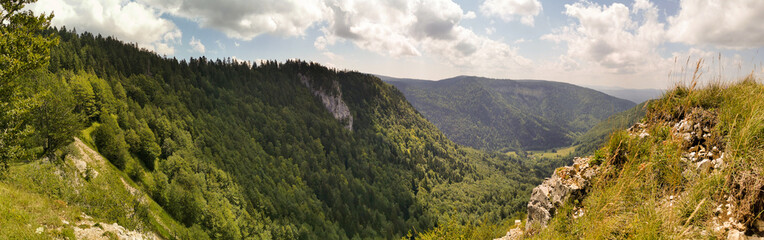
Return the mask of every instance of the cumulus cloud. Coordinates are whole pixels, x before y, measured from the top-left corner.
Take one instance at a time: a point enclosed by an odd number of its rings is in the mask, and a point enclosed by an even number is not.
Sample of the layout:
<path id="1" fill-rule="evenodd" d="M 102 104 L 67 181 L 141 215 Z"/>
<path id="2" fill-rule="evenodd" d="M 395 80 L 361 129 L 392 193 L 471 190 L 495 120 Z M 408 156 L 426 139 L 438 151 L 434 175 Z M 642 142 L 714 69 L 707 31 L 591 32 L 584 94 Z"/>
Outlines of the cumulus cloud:
<path id="1" fill-rule="evenodd" d="M 544 35 L 541 39 L 557 42 L 566 42 L 568 48 L 565 60 L 589 61 L 597 64 L 607 70 L 618 73 L 633 73 L 640 70 L 645 70 L 665 64 L 657 51 L 657 47 L 666 41 L 664 24 L 658 21 L 658 10 L 651 2 L 644 0 L 637 0 L 631 9 L 624 4 L 616 3 L 608 6 L 587 2 L 580 2 L 565 5 L 566 9 L 565 14 L 576 19 L 577 23 L 557 29 L 551 34 Z M 567 67 L 576 66 L 567 63 Z M 642 21 L 634 21 L 635 17 Z"/>
<path id="2" fill-rule="evenodd" d="M 145 4 L 124 0 L 41 0 L 26 7 L 37 13 L 48 13 L 52 12 L 56 15 L 52 21 L 53 26 L 65 26 L 91 32 L 99 33 L 109 36 L 114 36 L 124 41 L 135 42 L 141 47 L 163 54 L 174 54 L 174 45 L 179 44 L 182 34 L 180 30 L 170 21 L 161 17 L 159 12 Z"/>
<path id="3" fill-rule="evenodd" d="M 364 1 L 334 0 L 329 5 L 333 17 L 329 19 L 326 27 L 322 28 L 324 35 L 317 38 L 314 43 L 316 48 L 322 50 L 340 41 L 349 41 L 361 48 L 384 55 L 396 57 L 417 56 L 432 56 L 452 66 L 467 68 L 500 71 L 519 66 L 527 67 L 531 61 L 517 54 L 517 49 L 504 43 L 481 36 L 460 25 L 461 20 L 472 15 L 463 11 L 460 6 L 449 0 L 395 1 Z"/>
<path id="4" fill-rule="evenodd" d="M 475 19 L 476 17 L 476 16 L 475 12 L 471 11 L 468 11 L 463 17 L 463 19 Z"/>
<path id="5" fill-rule="evenodd" d="M 512 21 L 519 17 L 522 23 L 529 26 L 534 26 L 534 19 L 542 10 L 542 6 L 539 0 L 487 0 L 480 5 L 480 11 L 487 16 L 499 17 L 506 22 Z"/>
<path id="6" fill-rule="evenodd" d="M 270 34 L 284 36 L 302 36 L 308 28 L 325 18 L 327 10 L 322 0 L 233 0 L 221 1 L 199 0 L 137 0 L 156 7 L 164 13 L 188 19 L 197 23 L 202 27 L 215 29 L 224 33 L 229 37 L 242 40 L 250 40 L 261 34 Z"/>
<path id="7" fill-rule="evenodd" d="M 175 46 L 181 44 L 182 34 L 174 24 L 161 16 L 171 16 L 195 22 L 201 27 L 217 30 L 236 40 L 248 41 L 262 34 L 290 37 L 304 37 L 309 28 L 318 27 L 319 35 L 314 42 L 315 48 L 324 52 L 330 52 L 327 48 L 339 42 L 350 42 L 359 48 L 386 56 L 399 57 L 422 56 L 450 66 L 491 71 L 504 71 L 510 68 L 528 67 L 531 61 L 519 55 L 516 48 L 504 42 L 490 39 L 460 25 L 462 20 L 475 18 L 476 14 L 470 11 L 466 12 L 452 0 L 391 0 L 387 1 L 365 0 L 234 0 L 220 1 L 198 0 L 41 0 L 34 7 L 40 11 L 56 11 L 55 23 L 88 31 L 114 35 L 123 40 L 130 41 L 165 54 L 173 54 Z M 519 16 L 530 15 L 530 24 L 541 9 L 539 5 L 528 9 L 522 4 L 516 4 L 512 10 L 514 14 Z M 191 51 L 204 53 L 208 50 L 202 42 L 194 36 L 187 43 Z M 217 41 L 216 49 L 221 50 L 226 47 Z M 537 5 L 535 0 L 529 4 Z"/>
<path id="8" fill-rule="evenodd" d="M 205 53 L 205 45 L 201 43 L 201 41 L 192 36 L 191 40 L 189 41 L 189 45 L 191 46 L 194 51 L 201 53 Z"/>
<path id="9" fill-rule="evenodd" d="M 710 0 L 706 1 L 682 0 L 680 4 L 680 10 L 677 15 L 667 18 L 670 25 L 668 33 L 671 40 L 691 44 L 710 45 L 728 48 L 756 48 L 764 46 L 764 23 L 764 1 L 756 0 Z"/>
<path id="10" fill-rule="evenodd" d="M 485 30 L 486 34 L 491 35 L 496 32 L 496 31 L 495 27 L 489 27 L 485 28 Z"/>

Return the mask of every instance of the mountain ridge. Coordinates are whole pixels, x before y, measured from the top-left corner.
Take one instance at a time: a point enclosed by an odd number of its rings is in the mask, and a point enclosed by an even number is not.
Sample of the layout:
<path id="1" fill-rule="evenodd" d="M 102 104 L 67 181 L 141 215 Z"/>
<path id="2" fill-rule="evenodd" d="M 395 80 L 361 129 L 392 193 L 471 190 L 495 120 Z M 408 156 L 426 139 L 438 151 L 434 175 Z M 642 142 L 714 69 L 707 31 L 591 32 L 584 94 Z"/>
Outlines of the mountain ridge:
<path id="1" fill-rule="evenodd" d="M 394 78 L 382 76 L 381 79 L 397 87 L 415 107 L 421 113 L 455 142 L 473 147 L 491 151 L 528 150 L 539 150 L 570 145 L 576 136 L 583 133 L 608 116 L 634 106 L 632 102 L 616 98 L 597 91 L 567 83 L 542 80 L 511 80 L 466 76 L 459 76 L 436 81 Z"/>

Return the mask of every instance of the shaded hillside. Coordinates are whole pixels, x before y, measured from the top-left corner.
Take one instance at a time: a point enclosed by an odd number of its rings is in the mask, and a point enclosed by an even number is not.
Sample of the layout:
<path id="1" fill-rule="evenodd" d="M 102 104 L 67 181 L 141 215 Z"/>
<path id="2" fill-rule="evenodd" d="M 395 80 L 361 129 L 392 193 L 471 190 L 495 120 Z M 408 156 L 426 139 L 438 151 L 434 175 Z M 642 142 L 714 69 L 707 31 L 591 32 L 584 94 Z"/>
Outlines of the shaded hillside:
<path id="1" fill-rule="evenodd" d="M 19 78 L 32 85 L 17 93 L 31 99 L 35 94 L 53 89 L 68 105 L 64 111 L 76 115 L 75 132 L 107 159 L 109 164 L 125 174 L 176 221 L 197 235 L 193 239 L 205 237 L 224 239 L 306 239 L 395 238 L 436 227 L 442 220 L 453 219 L 461 222 L 500 221 L 521 210 L 532 187 L 539 182 L 535 171 L 504 155 L 490 155 L 456 145 L 416 112 L 399 91 L 371 75 L 335 70 L 303 61 L 268 62 L 254 66 L 229 60 L 211 60 L 204 58 L 186 60 L 168 59 L 109 37 L 95 36 L 89 33 L 77 34 L 64 29 L 48 31 L 61 39 L 53 49 L 47 69 Z M 13 160 L 5 183 L 16 186 L 16 169 L 26 169 L 41 161 L 33 159 Z M 23 147 L 41 157 L 41 141 L 24 141 Z M 48 198 L 59 199 L 62 191 L 42 191 Z M 154 229 L 159 227 L 138 222 L 129 227 Z M 117 221 L 121 215 L 108 213 L 103 221 Z M 140 212 L 136 205 L 128 205 L 126 210 Z M 36 119 L 40 117 L 31 112 L 26 117 Z M 111 196 L 107 189 L 100 195 Z"/>
<path id="2" fill-rule="evenodd" d="M 396 86 L 406 97 L 418 111 L 431 121 L 452 140 L 458 143 L 477 148 L 493 151 L 502 151 L 522 149 L 527 150 L 545 149 L 570 145 L 577 136 L 587 131 L 598 122 L 615 113 L 623 111 L 634 106 L 633 102 L 616 98 L 593 90 L 564 83 L 544 81 L 520 80 L 503 80 L 464 76 L 435 81 L 387 78 L 383 76 L 384 80 Z"/>
<path id="3" fill-rule="evenodd" d="M 648 102 L 644 102 L 628 110 L 615 114 L 600 122 L 588 131 L 575 140 L 574 145 L 577 145 L 576 151 L 578 156 L 588 155 L 594 153 L 594 151 L 606 143 L 613 132 L 620 130 L 624 130 L 635 124 L 645 116 L 645 109 Z"/>

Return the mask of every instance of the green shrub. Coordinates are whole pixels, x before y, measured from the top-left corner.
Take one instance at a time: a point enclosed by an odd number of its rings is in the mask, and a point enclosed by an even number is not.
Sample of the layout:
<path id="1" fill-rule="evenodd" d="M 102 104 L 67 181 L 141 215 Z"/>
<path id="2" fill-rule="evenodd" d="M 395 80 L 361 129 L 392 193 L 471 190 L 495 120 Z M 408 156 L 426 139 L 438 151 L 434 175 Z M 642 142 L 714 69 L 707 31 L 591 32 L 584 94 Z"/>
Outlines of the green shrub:
<path id="1" fill-rule="evenodd" d="M 63 229 L 61 234 L 64 239 L 72 240 L 76 240 L 77 239 L 73 229 L 69 227 Z"/>
<path id="2" fill-rule="evenodd" d="M 109 115 L 102 115 L 101 120 L 102 125 L 97 128 L 92 134 L 96 147 L 100 153 L 116 166 L 120 169 L 125 169 L 125 168 L 129 154 L 127 150 L 128 147 L 125 141 L 124 134 L 117 124 L 116 120 Z"/>

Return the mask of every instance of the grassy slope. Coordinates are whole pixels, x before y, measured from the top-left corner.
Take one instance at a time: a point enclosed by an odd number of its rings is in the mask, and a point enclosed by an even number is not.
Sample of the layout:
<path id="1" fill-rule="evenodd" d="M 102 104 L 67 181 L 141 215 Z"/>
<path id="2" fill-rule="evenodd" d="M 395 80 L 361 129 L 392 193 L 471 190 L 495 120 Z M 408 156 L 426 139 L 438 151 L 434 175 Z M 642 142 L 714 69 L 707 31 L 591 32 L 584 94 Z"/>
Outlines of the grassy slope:
<path id="1" fill-rule="evenodd" d="M 0 182 L 0 217 L 0 229 L 3 229 L 1 236 L 8 239 L 49 239 L 53 236 L 64 236 L 64 231 L 49 231 L 44 234 L 35 234 L 36 229 L 40 227 L 44 227 L 44 229 L 53 229 L 66 227 L 60 219 L 69 220 L 77 219 L 78 215 L 79 209 L 68 205 L 62 201 L 57 201 L 45 195 L 36 194 L 4 182 Z"/>
<path id="2" fill-rule="evenodd" d="M 732 204 L 737 206 L 732 216 L 749 225 L 756 217 L 761 218 L 764 197 L 761 193 L 764 183 L 760 176 L 764 176 L 764 105 L 764 86 L 749 78 L 740 83 L 727 86 L 712 85 L 699 90 L 682 87 L 670 91 L 661 99 L 649 105 L 646 120 L 649 124 L 648 132 L 652 135 L 643 139 L 627 135 L 624 131 L 616 132 L 606 145 L 598 151 L 597 158 L 601 159 L 606 170 L 599 181 L 594 181 L 594 187 L 581 204 L 586 214 L 577 220 L 571 217 L 574 202 L 566 204 L 553 219 L 549 226 L 533 237 L 537 239 L 624 239 L 681 239 L 724 238 L 726 233 L 713 231 L 714 207 L 728 203 L 725 196 L 733 196 Z M 663 125 L 662 121 L 679 119 L 695 106 L 718 113 L 718 123 L 710 132 L 724 136 L 728 168 L 715 174 L 681 174 L 685 170 L 679 160 L 681 151 L 680 140 L 670 134 L 671 126 Z"/>
<path id="3" fill-rule="evenodd" d="M 408 79 L 383 78 L 401 90 L 409 101 L 429 120 L 439 127 L 448 137 L 458 143 L 477 148 L 489 150 L 534 150 L 568 146 L 576 136 L 588 130 L 598 122 L 614 113 L 628 109 L 634 104 L 626 100 L 618 99 L 596 91 L 568 84 L 544 81 L 526 81 L 500 80 L 463 76 L 439 81 L 420 81 Z"/>
<path id="4" fill-rule="evenodd" d="M 0 180 L 0 217 L 0 230 L 0 238 L 17 239 L 30 239 L 73 238 L 73 227 L 86 227 L 77 223 L 83 220 L 83 214 L 91 216 L 95 222 L 116 223 L 130 230 L 152 232 L 166 239 L 177 237 L 188 236 L 190 230 L 175 221 L 157 204 L 140 191 L 135 191 L 138 187 L 127 175 L 120 171 L 84 143 L 77 141 L 64 150 L 69 155 L 63 163 L 50 163 L 46 159 L 12 166 L 4 179 Z M 78 171 L 75 163 L 79 159 L 87 163 L 87 169 L 85 173 Z M 44 231 L 40 234 L 34 233 L 40 226 Z"/>

